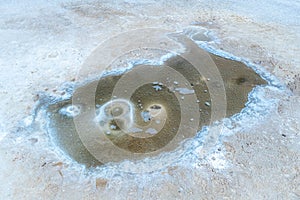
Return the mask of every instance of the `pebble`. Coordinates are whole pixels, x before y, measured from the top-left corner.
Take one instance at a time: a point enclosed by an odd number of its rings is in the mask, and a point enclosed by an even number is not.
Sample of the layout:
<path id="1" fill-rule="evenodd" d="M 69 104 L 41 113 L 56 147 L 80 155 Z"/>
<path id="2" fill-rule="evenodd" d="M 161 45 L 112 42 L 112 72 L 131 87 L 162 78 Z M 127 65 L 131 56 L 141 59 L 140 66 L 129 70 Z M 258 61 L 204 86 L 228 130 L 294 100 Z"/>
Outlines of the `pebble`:
<path id="1" fill-rule="evenodd" d="M 151 86 L 157 91 L 158 91 L 162 90 L 161 86 L 155 85 L 156 86 Z"/>
<path id="2" fill-rule="evenodd" d="M 209 102 L 205 102 L 205 105 L 209 107 L 210 105 L 210 103 Z"/>

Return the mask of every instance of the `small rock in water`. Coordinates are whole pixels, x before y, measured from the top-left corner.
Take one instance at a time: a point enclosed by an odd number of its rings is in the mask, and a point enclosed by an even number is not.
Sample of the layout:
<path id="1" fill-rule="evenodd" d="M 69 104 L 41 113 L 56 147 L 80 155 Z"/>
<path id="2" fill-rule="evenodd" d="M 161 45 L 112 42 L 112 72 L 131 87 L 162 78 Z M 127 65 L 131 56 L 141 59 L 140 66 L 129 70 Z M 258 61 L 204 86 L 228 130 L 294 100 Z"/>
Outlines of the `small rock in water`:
<path id="1" fill-rule="evenodd" d="M 155 86 L 151 86 L 157 91 L 163 90 L 162 89 L 162 87 L 158 85 L 153 85 Z"/>
<path id="2" fill-rule="evenodd" d="M 118 128 L 114 125 L 112 125 L 109 127 L 113 130 L 116 130 Z"/>
<path id="3" fill-rule="evenodd" d="M 187 88 L 176 88 L 175 90 L 179 92 L 179 93 L 184 95 L 189 94 L 194 94 L 195 91 L 193 90 L 191 90 Z"/>

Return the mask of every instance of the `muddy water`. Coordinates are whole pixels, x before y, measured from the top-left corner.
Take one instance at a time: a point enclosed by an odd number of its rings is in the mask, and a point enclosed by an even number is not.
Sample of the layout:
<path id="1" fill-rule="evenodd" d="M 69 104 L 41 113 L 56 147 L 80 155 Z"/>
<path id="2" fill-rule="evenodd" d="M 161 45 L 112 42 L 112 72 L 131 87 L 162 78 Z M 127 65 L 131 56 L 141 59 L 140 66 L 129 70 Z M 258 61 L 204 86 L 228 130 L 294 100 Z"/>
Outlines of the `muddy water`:
<path id="1" fill-rule="evenodd" d="M 143 131 L 139 134 L 145 137 L 135 137 L 136 133 L 124 132 L 121 128 L 120 122 L 114 121 L 109 122 L 113 127 L 106 136 L 112 143 L 120 148 L 133 153 L 143 153 L 154 152 L 160 149 L 166 145 L 174 138 L 178 131 L 181 120 L 182 109 L 180 107 L 180 101 L 184 101 L 185 95 L 180 95 L 174 91 L 179 83 L 170 82 L 170 74 L 166 74 L 162 75 L 165 79 L 164 85 L 160 86 L 156 84 L 150 83 L 142 85 L 134 91 L 130 99 L 134 108 L 134 113 L 135 123 L 141 126 L 145 126 L 151 122 L 143 120 L 141 113 L 149 111 L 150 107 L 158 110 L 164 108 L 167 115 L 162 128 L 156 134 L 146 133 Z M 257 85 L 267 84 L 264 80 L 251 69 L 246 66 L 242 63 L 230 60 L 210 54 L 216 64 L 224 81 L 227 99 L 227 116 L 231 116 L 241 111 L 244 107 L 247 101 L 249 92 Z M 73 103 L 70 99 L 66 101 L 59 102 L 48 107 L 49 126 L 49 132 L 54 143 L 77 162 L 82 163 L 88 166 L 95 166 L 103 164 L 96 159 L 85 147 L 81 141 L 74 124 L 73 118 L 66 115 L 61 114 L 60 110 Z M 174 57 L 165 62 L 166 64 L 184 76 L 188 82 L 182 84 L 194 90 L 194 94 L 197 98 L 197 103 L 199 107 L 198 114 L 199 120 L 198 131 L 203 126 L 209 123 L 211 110 L 210 103 L 210 95 L 204 79 L 197 70 L 181 57 Z M 113 98 L 112 90 L 123 75 L 116 76 L 108 76 L 79 88 L 83 95 L 88 95 L 89 87 L 94 84 L 98 84 L 95 97 L 95 103 L 96 109 Z M 170 150 L 175 149 L 180 144 L 176 143 Z M 93 117 L 85 120 L 94 121 Z M 190 134 L 191 138 L 195 133 L 194 132 Z M 187 127 L 186 131 L 189 131 Z"/>

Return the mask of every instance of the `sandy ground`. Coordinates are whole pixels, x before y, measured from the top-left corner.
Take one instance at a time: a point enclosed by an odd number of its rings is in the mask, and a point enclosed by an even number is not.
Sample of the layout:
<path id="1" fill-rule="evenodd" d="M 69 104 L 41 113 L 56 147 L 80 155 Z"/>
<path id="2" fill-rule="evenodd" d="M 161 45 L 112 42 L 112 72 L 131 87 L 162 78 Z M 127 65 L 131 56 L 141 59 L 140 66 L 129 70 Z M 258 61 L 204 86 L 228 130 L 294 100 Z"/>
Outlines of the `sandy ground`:
<path id="1" fill-rule="evenodd" d="M 0 115 L 0 137 L 1 141 L 0 154 L 1 163 L 0 182 L 1 199 L 230 199 L 300 199 L 300 82 L 300 28 L 300 1 L 258 1 L 254 0 L 237 2 L 231 1 L 130 1 L 77 2 L 65 1 L 36 1 L 1 1 L 0 6 L 0 64 L 1 68 L 0 79 L 1 108 Z M 269 99 L 267 112 L 262 112 L 257 116 L 253 114 L 239 122 L 229 119 L 230 123 L 226 130 L 231 134 L 224 134 L 219 151 L 205 159 L 184 160 L 159 171 L 148 174 L 139 174 L 123 173 L 115 169 L 92 172 L 71 162 L 60 154 L 49 143 L 46 131 L 41 131 L 42 123 L 38 123 L 32 126 L 30 116 L 37 100 L 37 92 L 44 91 L 59 95 L 61 85 L 76 78 L 76 74 L 87 57 L 96 48 L 98 44 L 113 35 L 132 29 L 153 27 L 166 28 L 176 31 L 191 27 L 203 26 L 219 39 L 209 46 L 249 60 L 276 77 L 284 87 L 279 91 L 269 88 L 263 90 L 264 99 Z M 197 154 L 202 148 L 197 148 L 192 153 Z"/>

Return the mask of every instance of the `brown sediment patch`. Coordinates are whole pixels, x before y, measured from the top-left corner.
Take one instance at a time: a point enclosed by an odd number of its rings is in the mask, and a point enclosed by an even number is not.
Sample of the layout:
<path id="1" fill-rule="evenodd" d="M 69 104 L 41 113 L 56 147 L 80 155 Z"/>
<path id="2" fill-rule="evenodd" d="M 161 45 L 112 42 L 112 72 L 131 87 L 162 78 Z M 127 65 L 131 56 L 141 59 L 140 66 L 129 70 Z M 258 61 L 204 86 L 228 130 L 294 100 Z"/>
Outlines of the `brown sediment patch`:
<path id="1" fill-rule="evenodd" d="M 134 107 L 135 122 L 143 127 L 149 123 L 141 117 L 141 112 L 152 106 L 154 110 L 162 106 L 166 110 L 167 118 L 162 129 L 150 137 L 133 137 L 134 133 L 130 134 L 124 133 L 119 127 L 118 121 L 112 121 L 110 122 L 114 127 L 107 136 L 113 144 L 125 150 L 135 153 L 146 153 L 155 151 L 165 146 L 174 138 L 178 131 L 181 119 L 180 99 L 175 96 L 174 90 L 161 85 L 161 90 L 155 90 L 152 83 L 141 85 L 133 94 L 130 99 Z M 247 101 L 249 92 L 257 85 L 267 84 L 264 80 L 251 69 L 243 63 L 227 59 L 211 54 L 212 58 L 219 70 L 224 82 L 227 98 L 227 116 L 231 116 L 239 112 L 244 108 Z M 49 117 L 50 121 L 49 128 L 56 144 L 75 160 L 88 166 L 95 166 L 103 164 L 95 158 L 85 147 L 81 141 L 76 129 L 72 118 L 61 114 L 59 110 L 66 105 L 73 103 L 69 100 L 50 105 L 48 108 Z M 210 102 L 210 95 L 204 79 L 194 67 L 180 56 L 169 59 L 165 64 L 174 69 L 184 76 L 194 91 L 197 97 L 199 106 L 199 130 L 205 125 L 209 124 L 211 111 Z M 102 105 L 111 100 L 113 91 L 115 86 L 122 76 L 121 74 L 116 76 L 108 76 L 96 81 L 81 87 L 80 91 L 88 93 L 90 85 L 94 84 L 98 84 L 95 97 L 95 105 Z M 168 74 L 166 74 L 166 81 L 168 81 Z M 154 108 L 153 105 L 161 105 Z M 173 149 L 179 146 L 174 145 Z"/>

